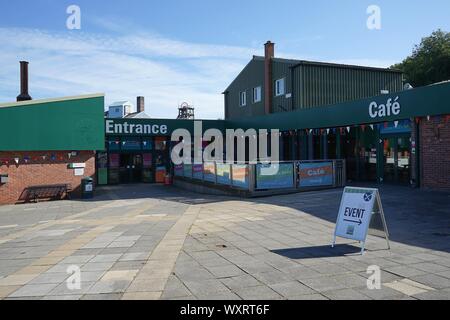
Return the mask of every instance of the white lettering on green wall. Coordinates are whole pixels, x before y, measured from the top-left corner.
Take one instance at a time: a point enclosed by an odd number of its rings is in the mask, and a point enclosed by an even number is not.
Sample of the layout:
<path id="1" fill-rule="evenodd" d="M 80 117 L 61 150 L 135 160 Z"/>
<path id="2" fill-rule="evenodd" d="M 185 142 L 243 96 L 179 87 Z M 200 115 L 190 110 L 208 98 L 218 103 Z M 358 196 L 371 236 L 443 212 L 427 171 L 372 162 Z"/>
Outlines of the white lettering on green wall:
<path id="1" fill-rule="evenodd" d="M 127 122 L 119 123 L 115 123 L 114 120 L 106 120 L 106 134 L 127 134 L 150 135 L 165 135 L 168 133 L 168 129 L 167 125 L 147 124 L 132 124 Z"/>
<path id="2" fill-rule="evenodd" d="M 388 99 L 386 104 L 382 104 L 378 105 L 375 101 L 370 103 L 369 108 L 369 114 L 372 119 L 378 118 L 382 118 L 386 117 L 395 116 L 399 115 L 401 111 L 401 106 L 399 102 L 398 101 L 399 97 L 396 97 L 393 103 L 391 98 Z"/>

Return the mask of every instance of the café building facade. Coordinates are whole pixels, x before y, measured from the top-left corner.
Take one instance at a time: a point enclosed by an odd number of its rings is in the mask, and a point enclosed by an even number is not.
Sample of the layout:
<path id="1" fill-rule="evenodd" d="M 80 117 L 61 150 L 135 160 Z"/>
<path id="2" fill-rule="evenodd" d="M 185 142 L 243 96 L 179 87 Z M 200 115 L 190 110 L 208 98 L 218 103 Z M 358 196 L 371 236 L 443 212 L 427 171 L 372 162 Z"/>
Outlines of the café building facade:
<path id="1" fill-rule="evenodd" d="M 93 178 L 96 185 L 144 183 L 162 183 L 166 174 L 173 174 L 174 168 L 170 158 L 170 152 L 174 145 L 170 138 L 175 129 L 185 129 L 193 134 L 195 121 L 202 121 L 202 132 L 212 128 L 219 129 L 224 135 L 227 129 L 280 130 L 280 161 L 343 159 L 346 165 L 347 182 L 364 181 L 376 184 L 390 183 L 450 192 L 450 81 L 428 86 L 397 91 L 307 108 L 293 108 L 285 111 L 227 117 L 223 120 L 187 120 L 140 118 L 104 118 L 104 94 L 98 94 L 42 100 L 27 100 L 0 104 L 0 204 L 25 202 L 28 189 L 38 186 L 67 185 L 74 196 L 80 195 L 81 181 L 85 178 Z"/>

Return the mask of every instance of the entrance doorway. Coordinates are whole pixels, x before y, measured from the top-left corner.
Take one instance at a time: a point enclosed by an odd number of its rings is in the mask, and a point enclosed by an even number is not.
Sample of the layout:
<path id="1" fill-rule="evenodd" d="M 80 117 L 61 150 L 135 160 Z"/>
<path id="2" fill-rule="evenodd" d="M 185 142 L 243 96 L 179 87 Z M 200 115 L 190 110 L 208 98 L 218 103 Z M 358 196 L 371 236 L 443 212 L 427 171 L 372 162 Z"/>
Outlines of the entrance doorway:
<path id="1" fill-rule="evenodd" d="M 120 180 L 121 183 L 137 183 L 142 182 L 142 173 L 143 163 L 142 154 L 124 154 L 126 153 L 120 155 L 120 166 L 119 170 Z"/>
<path id="2" fill-rule="evenodd" d="M 170 161 L 170 144 L 167 137 L 134 137 L 108 136 L 106 141 L 107 151 L 104 162 L 96 161 L 100 178 L 100 167 L 102 170 L 102 184 L 112 184 L 153 183 L 163 183 L 166 175 L 171 170 Z"/>
<path id="3" fill-rule="evenodd" d="M 383 137 L 383 181 L 390 183 L 409 184 L 411 177 L 411 159 L 410 155 L 411 145 L 410 135 L 406 135 L 404 136 L 399 136 Z"/>

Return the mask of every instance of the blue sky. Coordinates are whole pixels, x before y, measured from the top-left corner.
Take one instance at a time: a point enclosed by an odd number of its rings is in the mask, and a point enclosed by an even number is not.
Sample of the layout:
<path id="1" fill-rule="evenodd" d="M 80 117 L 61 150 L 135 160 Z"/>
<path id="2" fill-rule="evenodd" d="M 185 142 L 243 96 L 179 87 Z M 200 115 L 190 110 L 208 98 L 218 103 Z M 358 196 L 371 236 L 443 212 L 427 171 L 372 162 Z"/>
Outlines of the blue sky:
<path id="1" fill-rule="evenodd" d="M 2 46 L 0 53 L 0 102 L 12 101 L 19 92 L 18 59 L 30 60 L 30 92 L 34 99 L 100 92 L 105 92 L 107 104 L 117 100 L 135 101 L 135 96 L 144 94 L 149 114 L 154 117 L 176 117 L 176 106 L 184 101 L 194 104 L 198 118 L 223 118 L 223 101 L 221 93 L 251 58 L 253 54 L 262 55 L 264 42 L 270 39 L 276 43 L 276 56 L 284 57 L 375 66 L 388 66 L 402 60 L 422 38 L 438 28 L 450 31 L 450 2 L 446 0 L 421 1 L 417 0 L 345 0 L 237 1 L 197 0 L 185 1 L 113 0 L 109 1 L 19 0 L 12 1 L 0 0 L 0 39 Z M 81 8 L 81 30 L 66 29 L 67 7 L 73 3 Z M 366 26 L 368 6 L 373 4 L 381 7 L 381 30 L 369 30 Z"/>

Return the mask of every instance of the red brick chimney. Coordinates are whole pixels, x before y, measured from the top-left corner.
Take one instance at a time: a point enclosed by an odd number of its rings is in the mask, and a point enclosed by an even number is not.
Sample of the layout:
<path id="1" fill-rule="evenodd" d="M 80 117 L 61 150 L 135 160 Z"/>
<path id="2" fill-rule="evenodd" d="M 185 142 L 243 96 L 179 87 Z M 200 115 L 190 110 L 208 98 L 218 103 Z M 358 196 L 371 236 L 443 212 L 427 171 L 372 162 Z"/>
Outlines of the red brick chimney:
<path id="1" fill-rule="evenodd" d="M 30 64 L 26 61 L 20 61 L 20 84 L 21 88 L 19 97 L 17 95 L 17 100 L 18 102 L 32 100 L 32 99 L 28 92 L 28 64 Z"/>
<path id="2" fill-rule="evenodd" d="M 274 58 L 275 44 L 268 40 L 265 44 L 265 52 L 264 75 L 264 83 L 265 89 L 264 96 L 265 114 L 271 113 L 272 105 L 273 90 L 272 71 L 272 59 Z"/>
<path id="3" fill-rule="evenodd" d="M 137 106 L 136 104 L 137 111 L 138 113 L 146 111 L 145 110 L 145 101 L 143 96 L 138 96 L 137 99 Z"/>

